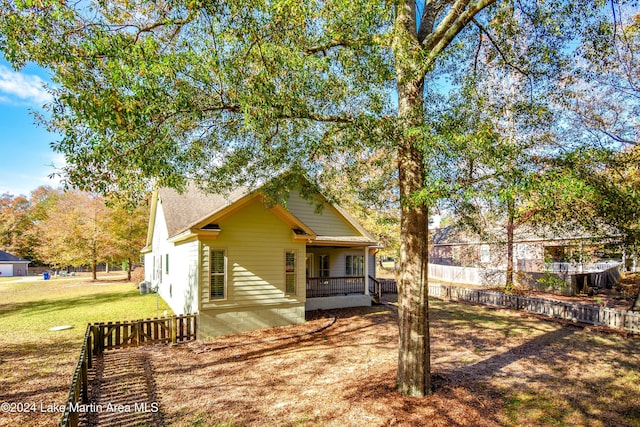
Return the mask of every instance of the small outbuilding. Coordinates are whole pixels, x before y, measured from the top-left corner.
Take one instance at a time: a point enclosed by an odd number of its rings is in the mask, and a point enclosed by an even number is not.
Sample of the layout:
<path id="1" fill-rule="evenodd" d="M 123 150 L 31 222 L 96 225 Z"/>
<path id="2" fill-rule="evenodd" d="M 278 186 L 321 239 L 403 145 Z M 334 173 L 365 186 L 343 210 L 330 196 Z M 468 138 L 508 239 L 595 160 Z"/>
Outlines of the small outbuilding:
<path id="1" fill-rule="evenodd" d="M 28 275 L 28 266 L 30 261 L 23 259 L 3 251 L 0 251 L 0 277 L 24 276 Z"/>

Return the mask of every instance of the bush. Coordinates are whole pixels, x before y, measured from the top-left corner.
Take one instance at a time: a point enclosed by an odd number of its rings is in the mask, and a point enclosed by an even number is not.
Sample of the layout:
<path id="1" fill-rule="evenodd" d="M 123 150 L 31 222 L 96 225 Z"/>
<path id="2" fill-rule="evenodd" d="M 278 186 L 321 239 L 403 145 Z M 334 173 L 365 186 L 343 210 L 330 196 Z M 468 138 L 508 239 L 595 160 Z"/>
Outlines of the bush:
<path id="1" fill-rule="evenodd" d="M 541 290 L 551 292 L 562 292 L 566 290 L 568 286 L 566 282 L 554 274 L 550 273 L 545 273 L 543 277 L 537 279 L 537 283 L 541 286 Z"/>
<path id="2" fill-rule="evenodd" d="M 145 276 L 144 275 L 144 268 L 142 267 L 137 267 L 132 271 L 131 276 L 131 282 L 135 284 L 137 288 L 138 287 L 140 282 L 144 280 Z"/>

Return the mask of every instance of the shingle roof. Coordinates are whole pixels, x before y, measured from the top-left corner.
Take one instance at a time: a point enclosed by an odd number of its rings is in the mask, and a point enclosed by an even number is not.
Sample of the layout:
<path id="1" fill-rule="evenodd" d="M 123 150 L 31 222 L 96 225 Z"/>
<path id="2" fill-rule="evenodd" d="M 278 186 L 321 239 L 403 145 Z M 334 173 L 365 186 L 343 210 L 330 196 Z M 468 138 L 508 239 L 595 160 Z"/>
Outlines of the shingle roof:
<path id="1" fill-rule="evenodd" d="M 158 190 L 158 197 L 161 202 L 169 238 L 174 237 L 212 216 L 216 214 L 250 194 L 252 190 L 247 187 L 240 187 L 223 195 L 206 193 L 194 183 L 190 182 L 183 193 L 179 193 L 173 189 L 163 188 Z M 377 244 L 374 237 L 367 231 L 352 217 L 345 211 L 338 206 L 334 206 L 344 220 L 355 228 L 358 235 L 346 236 L 341 235 L 317 236 L 315 241 L 337 241 L 373 245 Z M 306 224 L 312 231 L 316 232 L 310 224 Z M 304 223 L 301 218 L 297 217 L 298 222 Z"/>
<path id="2" fill-rule="evenodd" d="M 0 251 L 0 262 L 30 262 L 30 261 L 23 259 L 3 251 Z"/>
<path id="3" fill-rule="evenodd" d="M 249 193 L 249 189 L 245 187 L 241 187 L 223 195 L 217 194 L 207 194 L 201 190 L 193 183 L 189 183 L 182 195 L 173 189 L 163 188 L 159 190 L 158 195 L 162 203 L 169 236 L 175 236 L 187 228 L 213 214 L 236 202 Z"/>

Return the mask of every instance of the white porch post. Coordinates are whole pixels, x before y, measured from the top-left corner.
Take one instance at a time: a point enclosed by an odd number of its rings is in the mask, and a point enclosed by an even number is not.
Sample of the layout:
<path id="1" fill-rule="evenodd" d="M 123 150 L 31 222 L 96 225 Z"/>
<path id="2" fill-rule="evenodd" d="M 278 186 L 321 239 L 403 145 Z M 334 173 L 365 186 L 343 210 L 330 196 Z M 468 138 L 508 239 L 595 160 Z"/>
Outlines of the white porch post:
<path id="1" fill-rule="evenodd" d="M 369 290 L 369 273 L 368 275 L 369 267 L 369 258 L 368 256 L 369 248 L 365 246 L 364 249 L 364 284 L 365 288 L 364 291 L 364 295 L 370 295 Z"/>

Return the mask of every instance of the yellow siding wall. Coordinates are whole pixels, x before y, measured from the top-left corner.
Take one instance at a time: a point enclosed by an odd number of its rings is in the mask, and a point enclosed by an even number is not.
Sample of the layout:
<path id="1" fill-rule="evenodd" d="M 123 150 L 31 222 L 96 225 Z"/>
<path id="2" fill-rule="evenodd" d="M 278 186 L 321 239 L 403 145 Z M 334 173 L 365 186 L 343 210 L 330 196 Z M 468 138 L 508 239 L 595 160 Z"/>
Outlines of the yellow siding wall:
<path id="1" fill-rule="evenodd" d="M 305 318 L 305 303 L 292 304 L 254 307 L 238 307 L 227 309 L 208 309 L 201 312 L 199 317 L 198 334 L 198 339 L 223 335 L 227 335 L 250 330 L 290 325 L 303 322 Z"/>
<path id="2" fill-rule="evenodd" d="M 206 335 L 217 335 L 262 327 L 304 322 L 305 280 L 305 242 L 294 241 L 292 229 L 258 199 L 254 199 L 250 203 L 226 218 L 218 221 L 221 231 L 217 239 L 202 238 L 199 245 L 201 264 L 200 278 L 201 324 Z M 226 298 L 222 300 L 209 300 L 209 258 L 211 248 L 226 250 L 227 266 Z M 297 269 L 296 295 L 285 295 L 285 251 L 297 251 L 296 265 Z M 217 324 L 221 327 L 216 334 L 213 324 Z M 205 326 L 208 321 L 209 327 Z"/>
<path id="3" fill-rule="evenodd" d="M 361 236 L 361 234 L 348 225 L 336 212 L 333 208 L 326 204 L 322 210 L 317 214 L 315 205 L 304 199 L 297 192 L 292 192 L 287 202 L 287 209 L 294 215 L 313 230 L 318 236 Z"/>

